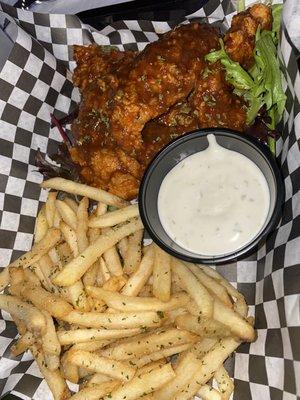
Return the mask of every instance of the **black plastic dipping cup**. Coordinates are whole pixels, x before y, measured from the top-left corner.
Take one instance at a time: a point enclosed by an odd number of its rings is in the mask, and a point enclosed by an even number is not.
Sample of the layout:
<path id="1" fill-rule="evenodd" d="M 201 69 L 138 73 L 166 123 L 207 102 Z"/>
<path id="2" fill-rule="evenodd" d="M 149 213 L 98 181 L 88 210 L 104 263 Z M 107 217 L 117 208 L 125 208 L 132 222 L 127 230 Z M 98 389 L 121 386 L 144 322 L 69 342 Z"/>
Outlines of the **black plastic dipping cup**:
<path id="1" fill-rule="evenodd" d="M 211 264 L 231 262 L 246 256 L 252 252 L 265 241 L 267 236 L 277 225 L 280 219 L 285 193 L 281 173 L 274 157 L 267 146 L 261 143 L 255 138 L 248 135 L 225 129 L 212 128 L 198 130 L 184 135 L 171 142 L 158 153 L 147 168 L 141 183 L 139 194 L 139 209 L 142 220 L 147 231 L 155 243 L 171 255 L 189 262 Z M 158 210 L 158 195 L 161 184 L 164 178 L 173 167 L 185 158 L 197 152 L 205 150 L 208 146 L 207 134 L 215 134 L 217 143 L 225 148 L 239 153 L 247 157 L 257 165 L 265 176 L 270 192 L 270 205 L 268 215 L 264 225 L 259 233 L 246 245 L 234 252 L 212 256 L 203 255 L 192 252 L 183 248 L 173 241 L 165 231 L 160 221 Z"/>

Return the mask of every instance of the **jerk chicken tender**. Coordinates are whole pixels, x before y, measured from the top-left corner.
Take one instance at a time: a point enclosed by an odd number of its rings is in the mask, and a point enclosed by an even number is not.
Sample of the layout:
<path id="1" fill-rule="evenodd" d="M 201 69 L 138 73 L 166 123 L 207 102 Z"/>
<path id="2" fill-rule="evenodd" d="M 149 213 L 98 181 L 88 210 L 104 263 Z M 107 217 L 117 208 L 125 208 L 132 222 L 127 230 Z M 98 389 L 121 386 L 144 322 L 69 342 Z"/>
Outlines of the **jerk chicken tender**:
<path id="1" fill-rule="evenodd" d="M 216 127 L 230 128 L 239 131 L 246 131 L 246 105 L 244 99 L 234 94 L 234 88 L 225 80 L 225 71 L 219 63 L 209 64 L 204 58 L 209 52 L 220 48 L 220 33 L 209 24 L 191 23 L 176 28 L 160 36 L 158 41 L 148 44 L 142 52 L 120 51 L 114 47 L 93 45 L 87 46 L 74 46 L 74 58 L 77 64 L 73 78 L 74 84 L 79 87 L 82 96 L 77 119 L 72 123 L 72 130 L 76 139 L 76 144 L 70 151 L 72 159 L 79 167 L 81 177 L 87 184 L 104 189 L 129 201 L 137 196 L 140 182 L 146 167 L 158 151 L 176 137 L 199 128 Z M 258 28 L 271 29 L 272 21 L 271 8 L 262 4 L 257 4 L 232 18 L 232 26 L 224 38 L 225 48 L 231 58 L 248 69 L 252 66 L 256 32 Z"/>
<path id="2" fill-rule="evenodd" d="M 248 70 L 253 64 L 254 59 L 253 56 L 253 52 L 255 45 L 255 37 L 258 26 L 265 30 L 271 30 L 272 26 L 272 16 L 271 9 L 269 6 L 262 4 L 256 4 L 243 12 L 239 13 L 233 17 L 231 27 L 224 38 L 225 48 L 226 51 L 232 60 L 240 63 L 242 67 Z"/>

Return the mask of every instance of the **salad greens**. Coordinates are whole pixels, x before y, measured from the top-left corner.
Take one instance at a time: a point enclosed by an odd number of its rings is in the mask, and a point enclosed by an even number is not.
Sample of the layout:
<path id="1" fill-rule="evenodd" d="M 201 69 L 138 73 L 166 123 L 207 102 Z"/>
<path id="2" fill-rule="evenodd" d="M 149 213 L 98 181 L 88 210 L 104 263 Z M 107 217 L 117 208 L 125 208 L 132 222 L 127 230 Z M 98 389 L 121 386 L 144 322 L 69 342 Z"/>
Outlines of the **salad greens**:
<path id="1" fill-rule="evenodd" d="M 225 50 L 223 41 L 220 39 L 221 49 L 210 53 L 206 56 L 206 60 L 213 63 L 219 60 L 224 67 L 226 72 L 226 80 L 235 87 L 234 92 L 238 95 L 244 97 L 248 104 L 247 115 L 247 123 L 251 124 L 255 119 L 262 107 L 266 109 L 270 122 L 267 126 L 271 129 L 275 129 L 276 124 L 281 120 L 285 105 L 286 97 L 282 87 L 281 74 L 276 46 L 278 42 L 282 5 L 277 4 L 272 7 L 273 20 L 272 31 L 261 30 L 257 29 L 254 52 L 254 58 L 255 62 L 252 68 L 248 71 L 244 70 L 239 63 L 230 59 Z"/>

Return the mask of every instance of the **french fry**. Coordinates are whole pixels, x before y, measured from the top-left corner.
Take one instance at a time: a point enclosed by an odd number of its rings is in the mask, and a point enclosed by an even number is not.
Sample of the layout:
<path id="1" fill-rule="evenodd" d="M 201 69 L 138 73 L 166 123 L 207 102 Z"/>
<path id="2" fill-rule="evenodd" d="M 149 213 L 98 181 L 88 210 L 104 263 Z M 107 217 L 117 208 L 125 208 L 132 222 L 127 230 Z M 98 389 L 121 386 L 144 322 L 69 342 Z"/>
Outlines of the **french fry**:
<path id="1" fill-rule="evenodd" d="M 44 311 L 42 311 L 46 321 L 46 329 L 45 333 L 41 336 L 41 342 L 44 355 L 49 354 L 59 356 L 61 352 L 61 347 L 57 337 L 57 335 L 52 317 L 51 316 L 48 312 Z"/>
<path id="2" fill-rule="evenodd" d="M 221 400 L 229 400 L 230 397 L 234 389 L 234 385 L 232 381 L 229 376 L 228 372 L 226 370 L 222 364 L 216 371 L 214 375 L 215 380 L 217 381 L 218 387 L 221 393 Z"/>
<path id="3" fill-rule="evenodd" d="M 240 342 L 239 342 L 232 338 L 226 338 L 224 339 L 220 339 L 217 343 L 200 361 L 200 367 L 196 372 L 190 379 L 188 383 L 181 389 L 176 394 L 173 398 L 173 400 L 187 400 L 193 397 L 198 392 L 202 385 L 209 381 L 213 376 L 215 372 L 223 363 L 228 356 L 239 346 Z"/>
<path id="4" fill-rule="evenodd" d="M 173 397 L 180 388 L 185 386 L 190 380 L 191 376 L 195 374 L 201 364 L 194 354 L 187 352 L 181 359 L 177 366 L 175 370 L 175 377 L 171 380 L 159 390 L 155 394 L 155 398 L 158 400 L 172 400 Z"/>
<path id="5" fill-rule="evenodd" d="M 139 297 L 151 297 L 152 295 L 152 285 L 151 285 L 145 284 L 147 285 L 144 285 L 139 294 Z"/>
<path id="6" fill-rule="evenodd" d="M 77 202 L 73 199 L 69 197 L 65 197 L 63 201 L 73 210 L 75 214 L 77 214 L 78 206 Z"/>
<path id="7" fill-rule="evenodd" d="M 161 367 L 144 374 L 138 375 L 128 382 L 116 389 L 112 391 L 109 395 L 104 397 L 104 400 L 109 400 L 107 399 L 116 400 L 134 400 L 141 396 L 148 394 L 155 391 L 161 387 L 173 378 L 174 378 L 175 374 L 172 368 L 171 364 L 166 364 Z"/>
<path id="8" fill-rule="evenodd" d="M 0 292 L 1 292 L 7 287 L 10 282 L 10 277 L 9 270 L 6 266 L 6 268 L 3 268 L 0 273 Z"/>
<path id="9" fill-rule="evenodd" d="M 80 202 L 78 207 L 77 214 L 77 226 L 76 233 L 78 244 L 78 248 L 80 253 L 82 252 L 88 247 L 89 243 L 87 235 L 88 227 L 88 211 L 89 201 L 87 197 L 84 197 Z"/>
<path id="10" fill-rule="evenodd" d="M 98 217 L 103 215 L 107 212 L 108 208 L 107 204 L 99 202 L 98 203 L 96 209 L 96 216 Z"/>
<path id="11" fill-rule="evenodd" d="M 107 204 L 119 208 L 125 207 L 129 203 L 122 199 L 103 190 L 75 182 L 61 178 L 53 178 L 43 182 L 41 185 L 42 188 L 46 188 L 64 191 L 71 194 L 83 196 L 87 197 L 93 200 Z"/>
<path id="12" fill-rule="evenodd" d="M 111 227 L 118 224 L 122 223 L 132 218 L 137 217 L 139 216 L 139 212 L 137 203 L 133 205 L 130 205 L 119 210 L 114 211 L 106 213 L 103 215 L 93 218 L 90 219 L 89 223 L 89 227 L 96 228 L 102 228 Z"/>
<path id="13" fill-rule="evenodd" d="M 72 364 L 86 368 L 91 371 L 98 373 L 102 373 L 111 377 L 125 382 L 131 380 L 135 373 L 136 369 L 127 365 L 127 364 L 119 361 L 100 356 L 94 353 L 82 350 L 76 350 L 78 351 L 73 351 L 69 354 L 68 359 Z"/>
<path id="14" fill-rule="evenodd" d="M 94 340 L 86 342 L 77 343 L 72 346 L 72 349 L 76 350 L 80 350 L 93 351 L 99 350 L 114 342 L 116 340 L 114 339 L 104 339 L 102 340 Z"/>
<path id="15" fill-rule="evenodd" d="M 21 354 L 28 350 L 31 345 L 34 344 L 35 340 L 36 340 L 32 332 L 28 331 L 22 335 L 11 347 L 10 350 L 12 354 L 16 357 Z"/>
<path id="16" fill-rule="evenodd" d="M 229 307 L 232 307 L 232 303 L 228 295 L 226 288 L 223 286 L 217 281 L 210 276 L 208 275 L 198 266 L 194 264 L 185 262 L 185 264 L 189 269 L 195 275 L 202 285 L 206 287 L 211 294 L 215 296 L 221 301 Z"/>
<path id="17" fill-rule="evenodd" d="M 96 384 L 90 387 L 85 387 L 71 397 L 70 400 L 98 400 L 104 396 L 108 394 L 121 384 L 118 380 L 114 380 L 112 381 L 104 382 L 100 385 L 96 385 Z"/>
<path id="18" fill-rule="evenodd" d="M 208 318 L 211 318 L 213 314 L 213 298 L 207 290 L 197 279 L 191 271 L 181 262 L 173 258 L 172 261 L 172 270 L 180 279 L 182 284 L 185 289 L 194 300 L 198 307 L 198 315 Z"/>
<path id="19" fill-rule="evenodd" d="M 203 337 L 221 337 L 232 336 L 231 330 L 225 325 L 215 320 L 209 320 L 186 313 L 178 316 L 175 321 L 176 326 L 182 329 L 186 329 L 199 335 Z"/>
<path id="20" fill-rule="evenodd" d="M 99 268 L 98 261 L 96 261 L 87 271 L 83 276 L 82 279 L 84 286 L 97 286 L 98 282 L 97 281 L 97 277 L 99 272 Z"/>
<path id="21" fill-rule="evenodd" d="M 102 288 L 113 292 L 119 292 L 123 287 L 126 284 L 127 280 L 125 276 L 121 275 L 122 276 L 114 276 L 112 277 L 103 284 Z"/>
<path id="22" fill-rule="evenodd" d="M 47 368 L 44 356 L 41 350 L 40 351 L 36 345 L 30 345 L 30 349 L 37 363 L 39 368 L 49 387 L 52 393 L 55 400 L 67 400 L 70 396 L 70 392 L 64 379 L 63 379 L 59 370 L 51 371 Z"/>
<path id="23" fill-rule="evenodd" d="M 76 324 L 87 327 L 96 328 L 122 329 L 133 328 L 137 328 L 142 326 L 147 327 L 155 327 L 161 325 L 161 319 L 159 315 L 155 312 L 151 311 L 139 313 L 138 312 L 98 313 L 88 312 L 90 313 L 85 313 L 73 311 L 66 315 L 63 319 L 71 324 Z"/>
<path id="24" fill-rule="evenodd" d="M 110 273 L 104 260 L 103 257 L 100 257 L 98 261 L 99 266 L 98 270 L 97 279 L 97 284 L 102 286 L 104 283 L 108 281 L 111 277 Z"/>
<path id="25" fill-rule="evenodd" d="M 61 240 L 61 234 L 59 229 L 53 228 L 48 230 L 46 235 L 37 243 L 33 245 L 32 249 L 20 257 L 9 265 L 9 268 L 13 267 L 17 267 L 17 268 L 21 267 L 26 268 L 38 261 L 52 248 Z"/>
<path id="26" fill-rule="evenodd" d="M 60 223 L 62 220 L 62 219 L 57 209 L 55 211 L 53 223 L 53 227 L 55 228 L 59 228 Z"/>
<path id="27" fill-rule="evenodd" d="M 173 347 L 188 343 L 193 343 L 199 340 L 198 336 L 191 333 L 186 330 L 169 329 L 160 333 L 149 334 L 142 339 L 144 340 L 132 341 L 127 343 L 123 343 L 111 347 L 101 353 L 105 356 L 110 357 L 117 360 L 130 360 L 130 359 L 153 353 L 161 349 L 166 349 L 170 347 Z"/>
<path id="28" fill-rule="evenodd" d="M 169 301 L 171 293 L 171 256 L 165 252 L 156 245 L 154 246 L 155 252 L 153 271 L 153 295 L 160 300 L 165 302 Z"/>
<path id="29" fill-rule="evenodd" d="M 61 200 L 56 200 L 55 202 L 55 206 L 59 213 L 63 221 L 68 225 L 74 230 L 76 230 L 77 226 L 77 218 L 75 213 L 69 205 L 68 207 L 68 204 Z"/>
<path id="30" fill-rule="evenodd" d="M 141 332 L 141 329 L 135 328 L 130 329 L 119 329 L 115 330 L 101 329 L 80 329 L 64 331 L 57 331 L 58 338 L 61 344 L 62 345 L 66 345 L 95 340 L 112 339 L 122 338 L 126 337 L 133 336 Z"/>
<path id="31" fill-rule="evenodd" d="M 24 281 L 25 277 L 24 270 L 23 268 L 13 267 L 6 267 L 7 271 L 9 271 L 9 277 L 10 285 L 16 285 Z"/>
<path id="32" fill-rule="evenodd" d="M 222 285 L 226 289 L 229 294 L 235 301 L 235 302 L 233 307 L 235 311 L 243 317 L 246 317 L 248 312 L 248 307 L 245 300 L 244 296 L 236 289 L 224 278 L 216 271 L 211 268 L 207 266 L 201 265 L 200 268 L 208 275 L 213 278 Z"/>
<path id="33" fill-rule="evenodd" d="M 245 341 L 252 342 L 255 340 L 256 336 L 255 330 L 251 324 L 250 324 L 238 314 L 238 313 L 224 305 L 221 301 L 215 300 L 214 305 L 214 319 L 225 325 L 230 329 L 232 333 Z"/>
<path id="34" fill-rule="evenodd" d="M 45 214 L 47 222 L 49 228 L 52 228 L 54 223 L 55 209 L 56 211 L 55 203 L 57 195 L 57 192 L 50 192 L 48 195 L 47 202 L 46 200 L 45 207 Z"/>
<path id="35" fill-rule="evenodd" d="M 0 294 L 0 308 L 11 314 L 12 314 L 21 320 L 26 324 L 28 330 L 33 333 L 39 334 L 43 334 L 46 329 L 46 322 L 44 317 L 42 313 L 35 307 L 29 304 L 18 299 L 17 297 L 8 295 Z"/>
<path id="36" fill-rule="evenodd" d="M 40 286 L 41 284 L 41 283 L 38 277 L 35 273 L 35 269 L 34 266 L 30 266 L 30 267 L 24 270 L 24 280 L 31 284 L 32 285 L 36 286 Z"/>
<path id="37" fill-rule="evenodd" d="M 76 365 L 71 363 L 69 359 L 69 355 L 74 351 L 72 348 L 65 352 L 61 358 L 61 371 L 64 378 L 69 381 L 75 384 L 77 384 L 80 378 L 79 373 L 79 367 Z"/>
<path id="38" fill-rule="evenodd" d="M 216 338 L 209 338 L 204 337 L 198 342 L 192 345 L 189 351 L 196 355 L 197 358 L 201 358 L 217 343 L 218 339 Z"/>
<path id="39" fill-rule="evenodd" d="M 94 373 L 94 374 L 87 378 L 87 379 L 83 384 L 84 387 L 89 387 L 102 384 L 102 383 L 112 381 L 113 379 L 108 376 L 101 373 Z M 120 383 L 122 382 L 118 381 L 120 385 Z"/>
<path id="40" fill-rule="evenodd" d="M 59 227 L 62 233 L 64 239 L 68 244 L 71 250 L 73 257 L 77 257 L 79 253 L 78 243 L 76 233 L 72 228 L 63 221 L 61 221 Z"/>
<path id="41" fill-rule="evenodd" d="M 34 231 L 34 242 L 37 243 L 46 235 L 48 228 L 48 224 L 46 214 L 45 205 L 44 205 L 39 212 L 37 217 L 36 220 Z"/>
<path id="42" fill-rule="evenodd" d="M 128 224 L 117 227 L 102 235 L 81 254 L 65 266 L 61 272 L 54 278 L 53 283 L 60 286 L 69 286 L 79 280 L 94 262 L 107 250 L 117 243 L 122 238 L 129 235 L 142 227 L 142 224 L 140 220 L 131 220 Z"/>
<path id="43" fill-rule="evenodd" d="M 186 305 L 189 301 L 189 297 L 184 293 L 179 293 L 171 297 L 169 302 L 162 302 L 155 298 L 137 297 L 133 297 L 113 292 L 107 291 L 101 288 L 91 287 L 86 287 L 87 291 L 89 295 L 96 298 L 104 301 L 110 307 L 116 310 L 125 311 L 166 311 L 178 308 Z"/>
<path id="44" fill-rule="evenodd" d="M 137 269 L 130 277 L 125 285 L 121 291 L 122 294 L 129 296 L 137 296 L 140 292 L 151 275 L 153 270 L 154 258 L 154 250 L 152 245 L 146 255 L 144 255 L 142 259 L 140 264 Z"/>
<path id="45" fill-rule="evenodd" d="M 143 228 L 142 226 L 140 230 L 136 230 L 133 234 L 129 236 L 128 241 L 128 246 L 126 254 L 124 261 L 124 273 L 128 274 L 128 275 L 136 271 L 137 268 L 141 261 L 141 243 L 143 235 Z"/>
<path id="46" fill-rule="evenodd" d="M 220 392 L 210 386 L 206 384 L 202 386 L 201 386 L 197 394 L 202 400 L 222 400 L 222 396 L 221 396 Z"/>
<path id="47" fill-rule="evenodd" d="M 73 310 L 72 306 L 67 302 L 55 294 L 50 293 L 41 287 L 36 287 L 24 282 L 23 284 L 19 284 L 16 290 L 20 290 L 21 296 L 25 299 L 31 301 L 34 306 L 38 308 L 47 311 L 51 315 L 57 318 L 61 319 L 68 314 Z"/>
<path id="48" fill-rule="evenodd" d="M 166 364 L 167 362 L 165 358 L 163 358 L 156 361 L 151 362 L 139 368 L 138 371 L 139 374 L 143 374 L 151 371 L 157 368 L 159 368 Z"/>
<path id="49" fill-rule="evenodd" d="M 121 256 L 123 260 L 125 259 L 128 247 L 128 238 L 126 237 L 122 239 L 117 243 L 117 247 Z"/>
<path id="50" fill-rule="evenodd" d="M 103 258 L 111 276 L 122 276 L 123 274 L 123 270 L 119 255 L 117 251 L 115 246 L 112 246 L 110 249 L 106 250 L 103 254 Z M 102 230 L 103 233 L 107 232 L 107 230 Z"/>

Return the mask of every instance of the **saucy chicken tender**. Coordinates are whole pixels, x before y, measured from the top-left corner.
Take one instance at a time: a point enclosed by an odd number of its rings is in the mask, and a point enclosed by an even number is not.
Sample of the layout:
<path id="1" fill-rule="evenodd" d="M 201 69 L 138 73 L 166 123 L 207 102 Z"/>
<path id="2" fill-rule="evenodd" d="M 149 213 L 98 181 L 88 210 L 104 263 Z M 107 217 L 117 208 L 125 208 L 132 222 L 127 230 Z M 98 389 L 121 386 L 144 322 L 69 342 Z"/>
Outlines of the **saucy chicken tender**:
<path id="1" fill-rule="evenodd" d="M 254 61 L 253 52 L 255 45 L 255 37 L 258 26 L 266 30 L 271 30 L 272 26 L 272 16 L 271 9 L 269 6 L 262 4 L 256 4 L 243 12 L 239 13 L 233 17 L 231 27 L 224 37 L 225 49 L 231 59 L 241 64 L 243 68 L 250 69 Z"/>

